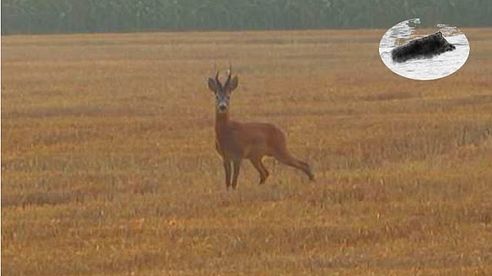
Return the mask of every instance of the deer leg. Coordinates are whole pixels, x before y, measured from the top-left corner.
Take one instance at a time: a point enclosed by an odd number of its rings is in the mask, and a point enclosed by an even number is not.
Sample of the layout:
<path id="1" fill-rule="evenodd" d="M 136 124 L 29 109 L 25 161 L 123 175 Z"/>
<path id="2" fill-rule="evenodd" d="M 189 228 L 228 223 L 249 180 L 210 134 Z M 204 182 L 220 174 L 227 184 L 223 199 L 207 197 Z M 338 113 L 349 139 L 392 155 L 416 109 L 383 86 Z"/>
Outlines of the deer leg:
<path id="1" fill-rule="evenodd" d="M 229 160 L 225 160 L 224 158 L 223 162 L 225 173 L 225 178 L 226 190 L 227 188 L 228 190 L 231 185 L 231 161 Z"/>
<path id="2" fill-rule="evenodd" d="M 311 181 L 314 181 L 314 175 L 311 170 L 309 165 L 306 163 L 295 158 L 290 155 L 283 155 L 279 156 L 274 157 L 280 162 L 285 164 L 296 168 L 301 170 L 308 176 Z"/>
<path id="3" fill-rule="evenodd" d="M 241 162 L 241 160 L 235 160 L 231 163 L 233 163 L 233 171 L 232 184 L 232 188 L 235 189 L 236 189 L 237 185 L 237 182 L 239 174 Z"/>
<path id="4" fill-rule="evenodd" d="M 299 163 L 304 167 L 303 171 L 306 173 L 309 178 L 310 181 L 315 181 L 315 177 L 309 165 L 305 162 L 298 160 Z"/>
<path id="5" fill-rule="evenodd" d="M 261 158 L 251 158 L 250 160 L 253 165 L 259 173 L 260 175 L 260 180 L 259 184 L 263 184 L 269 175 L 268 171 L 267 171 L 262 162 Z"/>
<path id="6" fill-rule="evenodd" d="M 267 178 L 268 178 L 269 174 L 268 170 L 266 168 L 263 163 L 261 159 L 259 161 L 259 165 L 260 165 L 264 173 L 264 179 L 263 184 L 264 182 Z"/>
<path id="7" fill-rule="evenodd" d="M 263 177 L 264 175 L 263 181 L 260 181 L 260 184 L 263 184 L 270 174 L 266 168 L 265 167 L 265 166 L 262 161 L 260 157 L 260 159 L 258 163 L 263 171 Z"/>

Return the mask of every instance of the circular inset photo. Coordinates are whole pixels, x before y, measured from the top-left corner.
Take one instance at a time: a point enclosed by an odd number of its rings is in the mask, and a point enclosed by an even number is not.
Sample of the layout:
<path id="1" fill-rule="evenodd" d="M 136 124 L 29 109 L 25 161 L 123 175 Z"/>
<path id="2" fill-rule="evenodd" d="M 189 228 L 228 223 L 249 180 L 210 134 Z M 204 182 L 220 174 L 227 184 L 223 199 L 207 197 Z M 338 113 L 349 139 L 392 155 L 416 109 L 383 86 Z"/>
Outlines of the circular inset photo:
<path id="1" fill-rule="evenodd" d="M 442 78 L 451 75 L 464 65 L 469 55 L 470 49 L 469 43 L 465 35 L 458 28 L 444 24 L 438 24 L 431 28 L 423 28 L 419 18 L 414 18 L 398 23 L 387 31 L 383 36 L 380 42 L 379 51 L 382 61 L 390 70 L 399 75 L 410 79 L 419 80 L 432 80 Z"/>

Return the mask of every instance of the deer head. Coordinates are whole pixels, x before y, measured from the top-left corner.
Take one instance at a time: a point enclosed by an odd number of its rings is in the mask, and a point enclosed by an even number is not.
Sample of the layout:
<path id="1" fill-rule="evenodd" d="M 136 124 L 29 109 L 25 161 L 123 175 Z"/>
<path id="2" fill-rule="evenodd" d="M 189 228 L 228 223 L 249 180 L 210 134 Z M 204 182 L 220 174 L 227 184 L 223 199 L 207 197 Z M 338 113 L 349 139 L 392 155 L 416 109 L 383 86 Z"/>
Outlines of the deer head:
<path id="1" fill-rule="evenodd" d="M 223 85 L 222 84 L 219 79 L 219 71 L 217 71 L 214 78 L 208 78 L 208 86 L 211 91 L 214 92 L 216 99 L 216 110 L 220 113 L 224 113 L 228 111 L 230 100 L 231 92 L 236 89 L 238 85 L 238 79 L 237 75 L 233 77 L 231 77 L 232 72 L 231 65 L 228 70 L 228 74 L 227 79 Z"/>

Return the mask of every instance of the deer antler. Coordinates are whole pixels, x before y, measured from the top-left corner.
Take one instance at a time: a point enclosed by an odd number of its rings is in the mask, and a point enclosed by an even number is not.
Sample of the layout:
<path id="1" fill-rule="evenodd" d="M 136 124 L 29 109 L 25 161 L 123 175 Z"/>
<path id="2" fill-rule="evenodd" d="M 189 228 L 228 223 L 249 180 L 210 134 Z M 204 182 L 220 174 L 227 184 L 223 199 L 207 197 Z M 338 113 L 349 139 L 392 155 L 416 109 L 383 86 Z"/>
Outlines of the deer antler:
<path id="1" fill-rule="evenodd" d="M 219 77 L 218 79 L 219 75 L 219 71 L 217 70 L 216 69 L 215 79 L 217 83 L 221 83 L 219 81 Z"/>
<path id="2" fill-rule="evenodd" d="M 228 72 L 228 76 L 224 86 L 227 87 L 231 79 L 232 72 L 232 68 L 231 64 L 229 64 L 229 68 L 227 72 Z"/>

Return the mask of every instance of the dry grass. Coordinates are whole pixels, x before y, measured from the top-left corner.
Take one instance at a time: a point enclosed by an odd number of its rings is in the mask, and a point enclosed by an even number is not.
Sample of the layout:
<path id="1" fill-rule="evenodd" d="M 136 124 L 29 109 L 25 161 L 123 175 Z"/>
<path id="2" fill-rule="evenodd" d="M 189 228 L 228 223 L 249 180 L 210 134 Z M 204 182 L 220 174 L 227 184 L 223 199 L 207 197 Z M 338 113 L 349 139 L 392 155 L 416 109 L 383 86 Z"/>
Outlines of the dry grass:
<path id="1" fill-rule="evenodd" d="M 344 274 L 492 274 L 492 31 L 488 29 L 466 30 L 472 49 L 468 63 L 453 76 L 437 81 L 418 82 L 400 78 L 386 69 L 378 57 L 378 41 L 384 31 L 337 31 L 135 34 L 44 36 L 14 36 L 2 38 L 2 271 L 5 275 L 136 274 Z M 241 80 L 231 102 L 234 119 L 274 122 L 287 132 L 291 151 L 314 166 L 318 182 L 310 183 L 302 173 L 267 160 L 272 175 L 265 185 L 257 186 L 258 174 L 248 162 L 243 165 L 238 192 L 225 192 L 221 162 L 214 149 L 213 99 L 205 80 L 213 71 L 213 63 L 225 68 L 230 60 Z"/>

